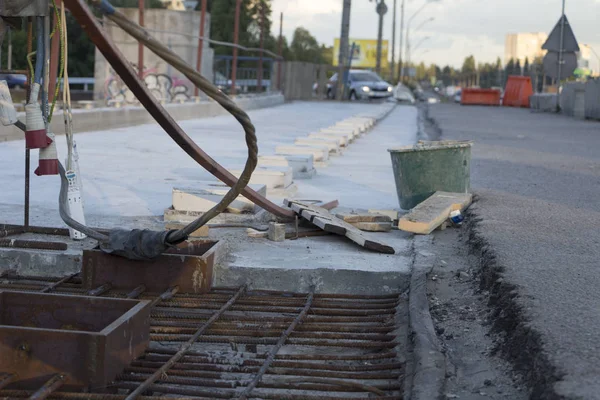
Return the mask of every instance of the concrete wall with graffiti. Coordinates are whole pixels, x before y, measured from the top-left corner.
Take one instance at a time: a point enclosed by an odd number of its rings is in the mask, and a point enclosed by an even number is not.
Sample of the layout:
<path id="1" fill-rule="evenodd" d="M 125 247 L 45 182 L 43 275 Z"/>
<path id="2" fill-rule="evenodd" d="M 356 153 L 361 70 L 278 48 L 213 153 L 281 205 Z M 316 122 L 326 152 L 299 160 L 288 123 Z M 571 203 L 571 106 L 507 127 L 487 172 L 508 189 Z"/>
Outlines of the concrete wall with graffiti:
<path id="1" fill-rule="evenodd" d="M 156 39 L 167 46 L 191 65 L 195 67 L 197 60 L 198 36 L 200 22 L 200 13 L 193 11 L 181 11 L 157 9 L 147 9 L 144 16 L 145 25 Z M 182 102 L 190 100 L 194 95 L 194 87 L 188 79 L 149 50 L 144 48 L 144 68 L 142 75 L 145 84 L 158 100 L 165 103 Z M 137 104 L 137 99 L 113 70 L 100 52 L 96 49 L 95 68 L 95 100 L 103 101 L 107 105 L 118 105 Z M 108 34 L 137 72 L 138 69 L 138 42 L 119 28 L 105 20 L 104 26 Z M 206 78 L 212 81 L 214 51 L 209 47 L 208 42 L 204 42 L 201 72 Z M 138 10 L 134 8 L 122 8 L 121 11 L 134 21 L 138 21 Z M 210 38 L 210 15 L 207 14 L 204 36 Z"/>

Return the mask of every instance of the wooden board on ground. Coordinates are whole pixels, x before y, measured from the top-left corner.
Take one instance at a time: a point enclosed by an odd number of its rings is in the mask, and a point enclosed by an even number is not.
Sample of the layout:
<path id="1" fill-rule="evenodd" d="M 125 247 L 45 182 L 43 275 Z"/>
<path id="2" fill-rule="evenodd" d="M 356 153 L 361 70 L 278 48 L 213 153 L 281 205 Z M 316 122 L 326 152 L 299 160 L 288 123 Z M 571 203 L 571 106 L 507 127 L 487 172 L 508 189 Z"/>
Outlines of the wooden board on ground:
<path id="1" fill-rule="evenodd" d="M 369 233 L 363 232 L 352 225 L 332 215 L 329 211 L 317 206 L 296 201 L 292 201 L 285 199 L 284 204 L 289 207 L 297 214 L 327 232 L 343 235 L 364 248 L 374 251 L 387 254 L 394 254 L 394 248 L 380 241 Z"/>
<path id="2" fill-rule="evenodd" d="M 364 214 L 339 213 L 335 216 L 349 223 L 362 222 L 391 222 L 391 220 L 388 216 L 384 215 L 376 214 Z"/>
<path id="3" fill-rule="evenodd" d="M 351 222 L 350 224 L 362 231 L 375 232 L 386 232 L 391 231 L 392 227 L 392 221 L 386 222 Z"/>
<path id="4" fill-rule="evenodd" d="M 429 234 L 449 218 L 449 214 L 454 210 L 458 210 L 462 211 L 472 203 L 472 195 L 463 193 L 437 192 L 430 197 L 415 207 L 407 214 L 400 218 L 398 228 L 402 230 L 419 234 Z"/>

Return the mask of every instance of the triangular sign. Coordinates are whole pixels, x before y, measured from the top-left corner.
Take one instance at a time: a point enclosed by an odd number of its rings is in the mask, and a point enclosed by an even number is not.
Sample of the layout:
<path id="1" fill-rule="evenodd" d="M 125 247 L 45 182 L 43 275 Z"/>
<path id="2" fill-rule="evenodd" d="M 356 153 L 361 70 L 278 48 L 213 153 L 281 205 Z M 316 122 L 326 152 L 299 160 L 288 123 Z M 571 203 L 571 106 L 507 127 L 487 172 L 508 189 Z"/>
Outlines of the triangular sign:
<path id="1" fill-rule="evenodd" d="M 577 41 L 566 16 L 561 17 L 561 18 L 553 29 L 548 38 L 542 47 L 542 49 L 550 51 L 560 52 L 560 45 L 561 23 L 563 17 L 564 19 L 564 27 L 563 52 L 576 52 L 580 51 Z"/>

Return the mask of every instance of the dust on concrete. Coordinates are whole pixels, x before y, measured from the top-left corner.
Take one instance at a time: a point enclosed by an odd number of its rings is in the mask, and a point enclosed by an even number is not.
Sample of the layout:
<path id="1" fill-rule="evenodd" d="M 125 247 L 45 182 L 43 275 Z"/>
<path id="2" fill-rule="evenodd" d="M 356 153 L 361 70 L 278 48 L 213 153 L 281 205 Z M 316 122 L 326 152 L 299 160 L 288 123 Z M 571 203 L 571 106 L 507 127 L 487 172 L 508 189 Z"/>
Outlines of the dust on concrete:
<path id="1" fill-rule="evenodd" d="M 436 232 L 433 246 L 437 259 L 428 277 L 428 295 L 431 313 L 437 334 L 446 357 L 446 374 L 445 399 L 483 400 L 488 399 L 506 399 L 517 400 L 530 398 L 521 375 L 512 368 L 511 364 L 499 357 L 496 352 L 498 336 L 490 330 L 493 317 L 493 310 L 487 306 L 488 293 L 481 289 L 475 279 L 475 271 L 471 268 L 467 248 L 458 231 L 454 229 Z"/>

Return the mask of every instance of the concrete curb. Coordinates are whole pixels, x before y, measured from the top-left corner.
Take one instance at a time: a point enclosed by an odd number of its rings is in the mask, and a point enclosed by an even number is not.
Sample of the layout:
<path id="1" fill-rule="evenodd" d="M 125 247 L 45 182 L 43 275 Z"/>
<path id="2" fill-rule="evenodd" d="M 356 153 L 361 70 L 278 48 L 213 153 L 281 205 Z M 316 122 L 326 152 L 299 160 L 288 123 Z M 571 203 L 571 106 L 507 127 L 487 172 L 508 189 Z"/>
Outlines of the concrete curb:
<path id="1" fill-rule="evenodd" d="M 410 285 L 409 304 L 410 325 L 413 336 L 413 372 L 412 379 L 411 400 L 432 400 L 439 399 L 443 394 L 446 370 L 446 361 L 436 334 L 432 319 L 429 310 L 427 295 L 427 274 L 431 269 L 436 258 L 434 254 L 428 251 L 433 241 L 433 236 L 415 236 L 413 244 L 415 253 Z"/>

